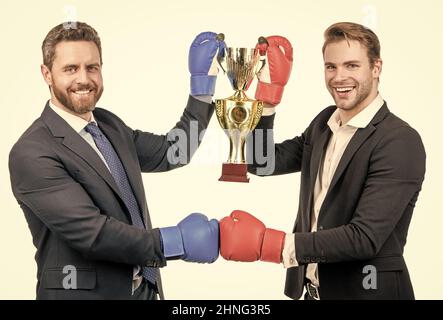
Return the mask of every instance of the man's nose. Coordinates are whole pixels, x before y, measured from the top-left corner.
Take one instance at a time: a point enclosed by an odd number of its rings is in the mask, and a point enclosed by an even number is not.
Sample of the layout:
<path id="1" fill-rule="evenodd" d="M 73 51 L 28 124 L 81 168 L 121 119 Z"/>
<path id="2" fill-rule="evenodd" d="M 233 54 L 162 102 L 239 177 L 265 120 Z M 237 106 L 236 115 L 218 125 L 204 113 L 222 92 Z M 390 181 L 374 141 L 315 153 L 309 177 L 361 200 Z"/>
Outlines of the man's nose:
<path id="1" fill-rule="evenodd" d="M 335 81 L 338 82 L 346 80 L 348 78 L 348 74 L 346 69 L 341 67 L 337 67 L 336 72 L 334 78 Z"/>
<path id="2" fill-rule="evenodd" d="M 89 75 L 86 69 L 87 68 L 80 68 L 80 69 L 77 75 L 78 75 L 76 81 L 79 84 L 88 84 L 90 82 Z"/>

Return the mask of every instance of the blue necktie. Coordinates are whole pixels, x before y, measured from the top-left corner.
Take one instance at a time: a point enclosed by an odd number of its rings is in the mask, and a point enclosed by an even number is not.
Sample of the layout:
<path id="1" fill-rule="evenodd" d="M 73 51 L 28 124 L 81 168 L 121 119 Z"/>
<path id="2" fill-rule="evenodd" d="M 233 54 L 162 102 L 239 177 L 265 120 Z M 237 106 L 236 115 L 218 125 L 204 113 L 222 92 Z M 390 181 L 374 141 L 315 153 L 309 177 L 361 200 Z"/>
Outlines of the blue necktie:
<path id="1" fill-rule="evenodd" d="M 103 156 L 116 183 L 119 189 L 125 204 L 129 210 L 133 225 L 139 228 L 146 229 L 137 203 L 133 191 L 131 187 L 125 170 L 118 156 L 111 143 L 95 123 L 90 123 L 85 127 L 85 131 L 91 134 L 97 147 Z M 143 276 L 151 283 L 156 284 L 157 274 L 158 270 L 155 268 L 147 267 L 143 267 Z"/>

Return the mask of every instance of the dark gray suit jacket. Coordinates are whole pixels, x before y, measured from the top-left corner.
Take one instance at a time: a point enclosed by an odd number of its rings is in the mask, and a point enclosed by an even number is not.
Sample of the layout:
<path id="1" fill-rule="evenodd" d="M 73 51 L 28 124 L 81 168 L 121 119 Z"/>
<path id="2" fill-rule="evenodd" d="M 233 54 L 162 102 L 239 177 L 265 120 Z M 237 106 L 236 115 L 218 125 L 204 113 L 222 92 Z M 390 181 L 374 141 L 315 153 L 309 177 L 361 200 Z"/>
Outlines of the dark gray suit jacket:
<path id="1" fill-rule="evenodd" d="M 302 135 L 275 145 L 275 154 L 273 158 L 275 170 L 262 175 L 277 175 L 301 171 L 301 179 L 298 214 L 294 227 L 297 260 L 301 266 L 287 269 L 285 294 L 292 298 L 297 299 L 301 296 L 305 280 L 306 264 L 317 261 L 320 284 L 320 298 L 327 299 L 410 299 L 415 297 L 403 255 L 408 229 L 413 211 L 425 174 L 425 151 L 419 134 L 406 123 L 390 112 L 385 103 L 367 127 L 357 130 L 348 145 L 339 163 L 320 211 L 318 219 L 318 232 L 310 232 L 310 217 L 312 209 L 314 185 L 322 157 L 332 132 L 326 123 L 337 107 L 331 106 L 322 111 L 312 122 Z M 364 277 L 368 275 L 362 271 L 365 265 L 374 265 L 377 271 L 377 289 L 364 289 L 363 284 Z M 274 115 L 262 118 L 257 128 L 273 128 Z M 248 168 L 254 174 L 259 166 L 256 162 Z"/>
<path id="2" fill-rule="evenodd" d="M 159 229 L 152 229 L 143 186 L 141 172 L 158 172 L 171 170 L 183 164 L 170 164 L 167 158 L 168 150 L 173 143 L 164 136 L 131 129 L 111 112 L 98 108 L 93 112 L 98 125 L 113 145 L 124 167 L 147 226 L 145 230 L 131 226 L 130 214 L 123 201 L 117 186 L 106 166 L 89 144 L 47 105 L 40 118 L 35 121 L 18 140 L 10 152 L 9 167 L 13 193 L 24 212 L 37 250 L 35 257 L 38 266 L 37 279 L 37 299 L 131 299 L 133 271 L 134 265 L 161 267 L 167 265 L 161 249 Z M 180 120 L 173 129 L 183 129 L 189 139 L 191 121 L 197 121 L 199 133 L 206 128 L 213 113 L 214 107 L 190 96 L 187 106 Z M 63 273 L 63 267 L 71 265 L 77 269 L 77 290 L 64 290 L 63 280 L 67 275 Z M 195 150 L 188 147 L 185 154 L 188 162 Z M 161 280 L 158 287 L 162 293 Z"/>

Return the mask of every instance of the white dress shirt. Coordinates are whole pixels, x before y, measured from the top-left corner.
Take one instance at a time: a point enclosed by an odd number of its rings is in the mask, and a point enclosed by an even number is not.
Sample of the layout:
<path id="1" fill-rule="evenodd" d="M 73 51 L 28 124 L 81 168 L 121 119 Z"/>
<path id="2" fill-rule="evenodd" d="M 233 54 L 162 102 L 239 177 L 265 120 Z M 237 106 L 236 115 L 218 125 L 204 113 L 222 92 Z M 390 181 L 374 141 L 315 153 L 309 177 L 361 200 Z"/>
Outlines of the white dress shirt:
<path id="1" fill-rule="evenodd" d="M 319 167 L 314 188 L 313 209 L 311 213 L 311 232 L 316 232 L 317 228 L 318 216 L 336 169 L 349 142 L 355 133 L 360 128 L 365 128 L 370 122 L 385 102 L 379 93 L 376 98 L 365 108 L 346 123 L 342 125 L 339 114 L 339 108 L 334 111 L 327 123 L 332 132 L 326 151 L 322 159 L 323 163 Z M 299 266 L 296 257 L 296 247 L 294 234 L 287 234 L 282 255 L 283 257 L 283 264 L 285 268 Z M 318 268 L 316 263 L 312 263 L 307 265 L 306 278 L 311 281 L 314 285 L 319 286 Z"/>

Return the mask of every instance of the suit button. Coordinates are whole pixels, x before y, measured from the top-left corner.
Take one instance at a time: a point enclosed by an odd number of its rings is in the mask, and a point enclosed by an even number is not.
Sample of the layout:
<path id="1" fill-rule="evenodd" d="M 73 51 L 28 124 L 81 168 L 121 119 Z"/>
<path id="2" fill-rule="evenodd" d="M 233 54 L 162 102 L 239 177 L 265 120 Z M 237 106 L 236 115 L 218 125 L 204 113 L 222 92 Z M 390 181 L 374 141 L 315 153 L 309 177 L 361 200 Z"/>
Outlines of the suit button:
<path id="1" fill-rule="evenodd" d="M 319 230 L 323 230 L 325 228 L 323 226 L 319 226 Z"/>

